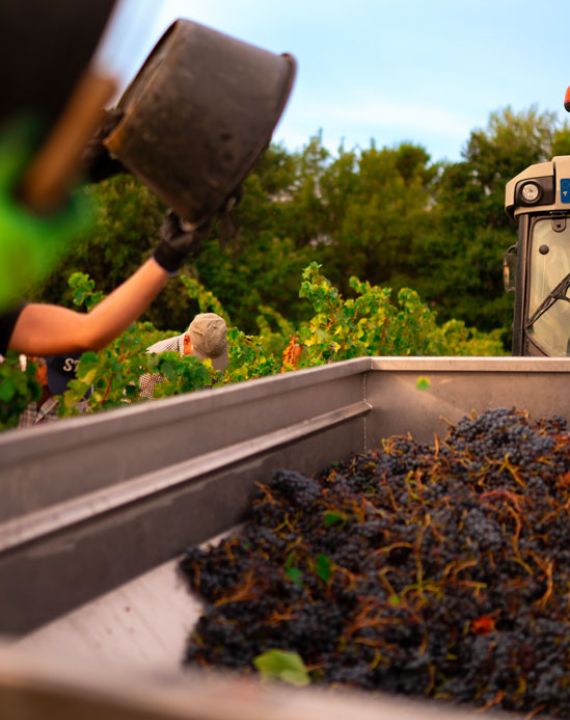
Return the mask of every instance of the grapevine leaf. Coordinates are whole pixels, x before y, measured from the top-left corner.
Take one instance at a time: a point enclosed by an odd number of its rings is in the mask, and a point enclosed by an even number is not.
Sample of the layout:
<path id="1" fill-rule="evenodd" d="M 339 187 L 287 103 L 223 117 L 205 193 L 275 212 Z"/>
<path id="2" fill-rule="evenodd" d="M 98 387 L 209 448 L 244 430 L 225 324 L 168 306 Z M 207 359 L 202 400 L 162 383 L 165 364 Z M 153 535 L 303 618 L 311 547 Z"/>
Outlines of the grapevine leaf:
<path id="1" fill-rule="evenodd" d="M 303 572 L 299 568 L 295 567 L 288 567 L 285 571 L 285 573 L 288 577 L 297 587 L 301 587 L 303 580 Z"/>
<path id="2" fill-rule="evenodd" d="M 332 511 L 328 511 L 324 513 L 324 526 L 328 527 L 338 523 L 344 523 L 347 519 L 346 513 Z"/>
<path id="3" fill-rule="evenodd" d="M 323 554 L 318 554 L 315 565 L 315 570 L 318 577 L 326 583 L 330 578 L 332 573 L 332 565 L 331 561 L 329 557 Z"/>
<path id="4" fill-rule="evenodd" d="M 427 377 L 419 377 L 416 383 L 416 389 L 423 391 L 429 389 L 431 385 L 430 379 Z"/>
<path id="5" fill-rule="evenodd" d="M 10 402 L 14 396 L 16 389 L 14 383 L 9 379 L 5 379 L 0 385 L 0 400 L 4 402 Z"/>
<path id="6" fill-rule="evenodd" d="M 297 687 L 302 687 L 306 686 L 310 683 L 310 679 L 306 671 L 301 672 L 296 670 L 284 670 L 280 675 L 280 679 L 284 682 L 293 685 Z"/>
<path id="7" fill-rule="evenodd" d="M 253 664 L 263 677 L 270 679 L 277 679 L 287 683 L 299 686 L 307 686 L 310 682 L 309 674 L 306 667 L 299 653 L 274 649 L 266 652 L 254 658 Z"/>

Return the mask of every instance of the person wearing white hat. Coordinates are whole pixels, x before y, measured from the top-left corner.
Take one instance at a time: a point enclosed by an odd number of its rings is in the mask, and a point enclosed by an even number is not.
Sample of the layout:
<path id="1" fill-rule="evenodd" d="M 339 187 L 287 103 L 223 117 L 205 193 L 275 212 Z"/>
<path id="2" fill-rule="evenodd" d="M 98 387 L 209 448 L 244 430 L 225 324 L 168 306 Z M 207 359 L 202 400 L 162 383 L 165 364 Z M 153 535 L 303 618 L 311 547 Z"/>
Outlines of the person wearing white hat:
<path id="1" fill-rule="evenodd" d="M 147 349 L 146 353 L 159 353 L 168 351 L 177 352 L 182 356 L 191 355 L 203 360 L 208 358 L 216 370 L 223 371 L 228 364 L 227 345 L 227 327 L 225 321 L 218 315 L 214 313 L 199 313 L 192 321 L 184 333 L 156 342 Z M 159 373 L 145 373 L 139 380 L 140 396 L 152 399 L 156 383 L 164 381 Z"/>

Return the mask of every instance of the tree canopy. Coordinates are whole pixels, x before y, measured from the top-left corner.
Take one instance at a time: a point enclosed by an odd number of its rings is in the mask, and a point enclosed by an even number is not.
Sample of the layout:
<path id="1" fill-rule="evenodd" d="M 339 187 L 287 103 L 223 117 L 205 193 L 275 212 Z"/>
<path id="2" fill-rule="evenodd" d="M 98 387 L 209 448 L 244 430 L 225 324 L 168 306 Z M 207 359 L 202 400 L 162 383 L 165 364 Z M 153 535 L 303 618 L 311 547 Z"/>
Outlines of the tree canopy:
<path id="1" fill-rule="evenodd" d="M 271 145 L 244 184 L 243 198 L 231 217 L 216 223 L 194 266 L 186 267 L 184 275 L 200 282 L 217 296 L 236 325 L 252 333 L 259 306 L 269 306 L 292 322 L 306 319 L 307 307 L 297 295 L 302 269 L 315 260 L 344 296 L 354 295 L 350 276 L 398 291 L 406 287 L 416 289 L 442 322 L 454 318 L 480 330 L 502 329 L 505 342 L 509 339 L 513 299 L 502 291 L 501 258 L 516 234 L 503 209 L 504 184 L 530 164 L 570 152 L 570 128 L 551 113 L 541 113 L 534 107 L 516 113 L 510 106 L 491 114 L 486 128 L 472 130 L 465 144 L 462 159 L 457 162 L 434 162 L 424 148 L 409 141 L 394 147 L 351 149 L 340 147 L 335 155 L 327 150 L 317 133 L 300 152 L 290 152 L 280 145 Z M 65 282 L 72 271 L 87 271 L 101 290 L 108 292 L 132 272 L 155 245 L 164 208 L 148 189 L 131 176 L 121 175 L 99 185 L 87 186 L 84 191 L 97 201 L 97 222 L 93 234 L 79 240 L 36 297 L 55 302 L 72 301 Z M 178 280 L 171 283 L 147 314 L 159 328 L 182 329 L 197 310 Z"/>

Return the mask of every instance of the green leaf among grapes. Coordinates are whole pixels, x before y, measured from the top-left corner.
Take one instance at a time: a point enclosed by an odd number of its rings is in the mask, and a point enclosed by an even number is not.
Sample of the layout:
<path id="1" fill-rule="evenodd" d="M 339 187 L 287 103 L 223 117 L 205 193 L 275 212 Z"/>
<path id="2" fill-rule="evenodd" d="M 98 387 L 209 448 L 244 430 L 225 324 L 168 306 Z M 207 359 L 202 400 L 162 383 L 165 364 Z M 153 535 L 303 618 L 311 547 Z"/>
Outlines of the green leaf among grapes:
<path id="1" fill-rule="evenodd" d="M 288 567 L 285 571 L 285 573 L 290 580 L 298 587 L 301 587 L 303 580 L 303 572 L 299 568 L 295 567 Z"/>
<path id="2" fill-rule="evenodd" d="M 329 557 L 323 554 L 319 554 L 316 559 L 315 566 L 315 571 L 318 577 L 325 582 L 328 582 L 331 576 L 332 572 L 332 565 L 331 561 Z"/>
<path id="3" fill-rule="evenodd" d="M 324 513 L 324 525 L 327 527 L 337 524 L 341 524 L 347 521 L 347 515 L 344 513 L 336 511 L 328 511 Z"/>
<path id="4" fill-rule="evenodd" d="M 264 678 L 279 680 L 300 687 L 308 685 L 310 681 L 309 673 L 300 655 L 295 652 L 272 649 L 254 658 L 253 663 L 256 668 Z"/>

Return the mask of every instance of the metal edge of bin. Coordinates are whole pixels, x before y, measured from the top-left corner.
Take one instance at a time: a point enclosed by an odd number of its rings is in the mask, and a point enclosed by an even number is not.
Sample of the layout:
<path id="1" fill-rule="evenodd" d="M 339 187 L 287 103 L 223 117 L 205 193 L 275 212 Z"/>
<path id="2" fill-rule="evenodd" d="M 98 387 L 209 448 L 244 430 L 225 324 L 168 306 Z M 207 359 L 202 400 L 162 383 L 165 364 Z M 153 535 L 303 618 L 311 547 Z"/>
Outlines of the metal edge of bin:
<path id="1" fill-rule="evenodd" d="M 570 358 L 456 357 L 442 357 L 384 358 L 372 358 L 372 371 L 366 375 L 366 398 L 373 408 L 366 421 L 366 446 L 371 447 L 379 438 L 411 432 L 418 442 L 431 443 L 435 435 L 444 436 L 450 425 L 469 415 L 500 407 L 528 410 L 533 419 L 548 415 L 560 415 L 570 422 Z"/>
<path id="2" fill-rule="evenodd" d="M 121 427 L 137 435 L 141 415 L 152 426 L 173 407 L 184 410 L 188 417 L 209 416 L 214 408 L 242 408 L 258 402 L 257 410 L 279 398 L 295 401 L 296 419 L 284 418 L 278 429 L 262 432 L 264 419 L 255 418 L 256 432 L 234 444 L 222 443 L 215 450 L 135 476 L 117 484 L 20 515 L 0 526 L 0 583 L 7 589 L 0 601 L 1 632 L 25 632 L 176 555 L 186 544 L 200 542 L 239 522 L 245 512 L 253 482 L 263 478 L 279 465 L 310 472 L 355 450 L 367 448 L 369 441 L 397 431 L 399 422 L 405 432 L 408 422 L 430 424 L 441 415 L 442 402 L 459 411 L 453 404 L 468 381 L 470 397 L 482 405 L 484 387 L 493 387 L 497 398 L 508 397 L 512 378 L 548 376 L 551 397 L 564 398 L 562 387 L 567 382 L 570 361 L 501 359 L 441 358 L 370 358 L 314 369 L 151 404 L 148 409 L 130 408 L 113 414 L 113 425 L 120 420 Z M 430 373 L 434 389 L 420 394 L 415 383 L 419 373 Z M 326 412 L 314 414 L 306 399 L 317 387 L 319 403 L 326 401 Z M 67 428 L 57 428 L 46 428 L 46 436 L 57 437 Z M 102 422 L 99 418 L 87 418 L 86 425 Z M 66 586 L 66 597 L 55 589 Z M 480 372 L 489 371 L 483 384 Z M 381 372 L 367 372 L 373 366 Z M 90 568 L 86 577 L 81 568 Z M 135 417 L 134 428 L 128 419 Z"/>
<path id="3" fill-rule="evenodd" d="M 527 357 L 498 356 L 494 357 L 486 356 L 415 356 L 411 357 L 397 356 L 370 356 L 371 369 L 381 371 L 401 371 L 436 372 L 444 371 L 449 372 L 480 372 L 484 373 L 497 372 L 550 373 L 570 373 L 570 358 L 558 357 L 531 358 Z"/>
<path id="4" fill-rule="evenodd" d="M 93 433 L 97 432 L 100 438 L 113 437 L 128 423 L 129 429 L 136 432 L 166 422 L 183 421 L 200 414 L 214 405 L 221 408 L 244 404 L 271 394 L 282 394 L 305 387 L 368 371 L 451 372 L 455 373 L 474 372 L 570 373 L 570 358 L 454 357 L 382 357 L 374 356 L 361 358 L 221 387 L 116 409 L 93 415 L 65 419 L 60 422 L 35 428 L 9 430 L 0 434 L 0 471 L 9 464 L 46 457 L 54 453 L 60 453 L 82 442 L 89 446 L 94 440 Z"/>
<path id="5" fill-rule="evenodd" d="M 13 720 L 42 720 L 47 717 L 68 718 L 92 718 L 111 717 L 115 720 L 311 720 L 322 717 L 333 720 L 389 718 L 393 720 L 473 720 L 480 717 L 480 710 L 446 702 L 337 688 L 333 694 L 322 688 L 296 688 L 261 681 L 256 677 L 239 677 L 229 673 L 192 671 L 163 673 L 136 672 L 127 668 L 115 669 L 59 655 L 39 655 L 0 645 L 0 714 Z M 521 714 L 487 711 L 485 718 L 520 718 Z"/>
<path id="6" fill-rule="evenodd" d="M 181 553 L 188 544 L 201 542 L 241 521 L 248 507 L 254 482 L 269 477 L 275 467 L 294 467 L 304 472 L 315 472 L 327 462 L 331 448 L 345 456 L 364 446 L 364 419 L 371 409 L 363 397 L 363 374 L 369 367 L 369 360 L 304 373 L 230 388 L 206 396 L 179 398 L 177 404 L 193 406 L 192 418 L 201 418 L 215 429 L 218 418 L 212 419 L 212 406 L 243 408 L 242 398 L 258 403 L 256 412 L 279 399 L 292 403 L 295 417 L 282 417 L 276 430 L 267 429 L 264 414 L 254 416 L 255 431 L 233 443 L 225 441 L 233 436 L 231 429 L 212 451 L 169 464 L 89 492 L 80 492 L 59 502 L 49 502 L 7 519 L 0 528 L 0 632 L 20 634 L 35 628 Z M 138 436 L 126 417 L 135 414 L 132 408 L 120 413 L 122 430 Z M 171 402 L 153 405 L 149 414 L 155 421 Z M 102 445 L 102 472 L 110 461 Z M 60 452 L 57 456 L 64 470 L 67 454 Z M 157 433 L 170 434 L 169 427 L 154 428 Z M 330 380 L 338 393 L 331 393 L 325 379 Z M 316 398 L 318 410 L 305 399 Z M 59 481 L 47 477 L 44 487 Z M 313 439 L 316 433 L 319 437 L 318 448 Z M 38 490 L 33 482 L 30 491 Z"/>
<path id="7" fill-rule="evenodd" d="M 389 357 L 369 356 L 281 375 L 268 377 L 178 396 L 116 409 L 93 415 L 64 419 L 65 425 L 58 424 L 45 425 L 37 428 L 8 430 L 0 434 L 0 468 L 9 462 L 21 460 L 23 456 L 40 456 L 64 450 L 79 440 L 91 443 L 93 430 L 112 437 L 119 427 L 128 422 L 135 430 L 160 423 L 166 415 L 177 421 L 202 412 L 214 403 L 226 407 L 236 404 L 243 404 L 271 393 L 285 393 L 292 389 L 300 389 L 304 387 L 371 370 L 377 371 L 458 372 L 488 372 L 570 373 L 570 358 L 449 357 Z M 57 448 L 54 449 L 53 434 L 57 435 Z M 30 437 L 34 439 L 33 443 L 28 442 Z"/>
<path id="8" fill-rule="evenodd" d="M 310 369 L 139 404 L 79 418 L 66 419 L 37 428 L 8 431 L 0 435 L 0 486 L 4 499 L 0 512 L 0 522 L 76 496 L 217 450 L 224 446 L 256 438 L 260 433 L 274 432 L 314 415 L 321 415 L 362 399 L 362 376 L 370 367 L 370 358 L 364 358 L 329 366 Z M 324 389 L 327 383 L 335 388 L 335 394 Z M 307 409 L 307 398 L 313 407 Z"/>
<path id="9" fill-rule="evenodd" d="M 145 674 L 130 674 L 125 686 L 119 688 L 114 683 L 115 675 L 93 677 L 94 665 L 72 674 L 52 675 L 53 656 L 48 656 L 43 666 L 41 657 L 18 665 L 20 655 L 0 649 L 0 707 L 15 700 L 10 696 L 16 694 L 15 706 L 27 692 L 32 698 L 52 693 L 51 701 L 69 703 L 69 695 L 80 710 L 86 698 L 92 703 L 94 691 L 105 709 L 129 705 L 129 719 L 134 718 L 139 710 L 139 700 L 153 711 L 157 720 L 177 717 L 202 718 L 206 706 L 211 719 L 237 720 L 261 718 L 275 720 L 311 718 L 321 712 L 331 718 L 354 716 L 364 718 L 384 712 L 394 719 L 405 720 L 409 717 L 472 717 L 468 709 L 390 698 L 371 699 L 361 694 L 346 695 L 346 703 L 335 694 L 334 700 L 313 692 L 292 695 L 288 690 L 260 688 L 256 683 L 227 685 L 224 678 L 212 678 L 212 697 L 221 699 L 219 705 L 198 692 L 203 686 L 203 678 L 188 679 L 174 673 L 167 682 L 166 696 L 160 680 L 155 682 Z M 368 368 L 381 372 L 361 372 L 361 365 L 354 361 L 334 367 L 298 372 L 289 377 L 271 378 L 247 385 L 248 397 L 273 394 L 275 380 L 290 391 L 299 377 L 306 388 L 317 378 L 321 382 L 331 369 L 343 371 L 332 376 L 342 378 L 349 374 L 362 374 L 362 402 L 372 406 L 372 412 L 364 416 L 370 432 L 378 430 L 373 416 L 390 415 L 396 406 L 388 404 L 382 394 L 382 381 L 389 375 L 396 379 L 396 401 L 405 403 L 412 397 L 426 398 L 426 394 L 417 395 L 416 381 L 419 374 L 430 377 L 435 386 L 441 378 L 447 383 L 452 375 L 457 383 L 462 377 L 469 377 L 474 386 L 481 373 L 502 374 L 496 381 L 503 394 L 508 394 L 508 384 L 515 378 L 549 376 L 557 385 L 552 391 L 564 405 L 560 414 L 570 414 L 568 395 L 561 392 L 570 370 L 570 360 L 563 359 L 461 358 L 367 358 Z M 174 398 L 155 405 L 185 402 L 192 398 Z M 189 685 L 174 692 L 175 678 Z M 231 696 L 238 699 L 237 703 L 224 704 L 223 699 Z M 72 552 L 75 548 L 70 543 L 63 554 Z M 232 400 L 239 402 L 239 393 L 232 392 Z M 121 417 L 137 408 L 121 411 Z M 356 413 L 365 413 L 365 404 Z M 175 698 L 170 705 L 165 696 Z M 41 562 L 43 553 L 35 551 Z M 495 717 L 503 717 L 504 713 L 494 713 Z M 235 386 L 232 391 L 246 386 Z M 283 710 L 274 710 L 278 704 Z"/>
<path id="10" fill-rule="evenodd" d="M 227 385 L 147 402 L 143 402 L 87 416 L 64 418 L 60 423 L 44 425 L 34 428 L 8 430 L 0 434 L 0 469 L 5 462 L 20 458 L 26 453 L 32 453 L 37 456 L 53 451 L 52 433 L 59 434 L 57 452 L 77 442 L 77 438 L 90 442 L 93 429 L 112 437 L 118 428 L 127 422 L 136 430 L 160 423 L 165 415 L 177 420 L 200 414 L 215 404 L 227 407 L 265 397 L 269 394 L 278 394 L 364 372 L 371 369 L 373 358 L 365 357 L 337 363 Z M 34 443 L 27 443 L 33 432 Z"/>

